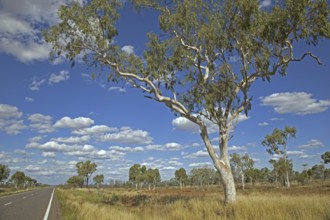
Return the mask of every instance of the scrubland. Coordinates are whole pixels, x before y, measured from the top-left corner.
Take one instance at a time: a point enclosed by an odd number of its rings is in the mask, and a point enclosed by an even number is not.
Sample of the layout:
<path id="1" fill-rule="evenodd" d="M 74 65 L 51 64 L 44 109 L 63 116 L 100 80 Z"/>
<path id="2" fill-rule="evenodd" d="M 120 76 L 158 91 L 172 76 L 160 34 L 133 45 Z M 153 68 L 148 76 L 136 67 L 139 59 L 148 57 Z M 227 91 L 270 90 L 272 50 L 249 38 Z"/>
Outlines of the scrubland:
<path id="1" fill-rule="evenodd" d="M 292 219 L 307 220 L 330 219 L 330 182 L 310 185 L 308 186 L 295 186 L 289 189 L 273 187 L 268 185 L 248 187 L 245 191 L 238 190 L 237 203 L 229 205 L 223 204 L 222 188 L 218 186 L 199 188 L 188 187 L 181 190 L 178 188 L 160 188 L 150 191 L 147 189 L 140 190 L 119 188 L 93 189 L 75 189 L 57 188 L 57 196 L 60 202 L 62 214 L 64 220 L 73 220 L 77 219 L 82 220 L 106 219 L 121 220 L 188 220 L 239 219 L 249 219 L 253 220 L 260 219 L 265 219 L 269 220 L 274 219 Z"/>

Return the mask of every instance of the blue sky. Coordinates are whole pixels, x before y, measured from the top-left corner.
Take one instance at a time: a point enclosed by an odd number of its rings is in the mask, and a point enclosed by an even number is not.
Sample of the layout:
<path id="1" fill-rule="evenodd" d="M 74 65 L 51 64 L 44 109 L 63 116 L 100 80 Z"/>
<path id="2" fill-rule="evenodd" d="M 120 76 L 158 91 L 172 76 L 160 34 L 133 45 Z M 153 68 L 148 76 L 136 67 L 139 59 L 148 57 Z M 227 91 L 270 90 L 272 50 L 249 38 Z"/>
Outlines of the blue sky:
<path id="1" fill-rule="evenodd" d="M 190 170 L 195 167 L 212 166 L 210 160 L 195 127 L 182 118 L 177 118 L 164 105 L 145 98 L 141 92 L 121 84 L 109 84 L 102 77 L 92 80 L 90 76 L 91 70 L 78 63 L 74 68 L 70 68 L 70 64 L 60 59 L 52 63 L 47 59 L 50 48 L 42 39 L 38 28 L 42 24 L 54 25 L 58 22 L 56 12 L 58 5 L 69 1 L 61 0 L 28 0 L 22 1 L 2 0 L 0 4 L 0 61 L 1 69 L 0 92 L 0 163 L 8 165 L 13 173 L 19 169 L 40 182 L 52 184 L 60 184 L 76 173 L 75 164 L 80 161 L 91 160 L 99 165 L 97 172 L 105 175 L 107 183 L 110 179 L 127 180 L 129 167 L 136 163 L 159 169 L 163 180 L 174 176 L 174 171 L 182 167 Z M 319 56 L 325 65 L 321 66 L 311 59 L 307 59 L 303 62 L 291 64 L 286 77 L 276 76 L 269 82 L 256 81 L 249 94 L 253 95 L 252 109 L 247 117 L 241 116 L 230 143 L 230 153 L 249 153 L 258 168 L 270 167 L 268 161 L 272 156 L 266 153 L 266 149 L 260 144 L 266 134 L 271 133 L 274 128 L 282 129 L 287 125 L 297 127 L 297 138 L 289 140 L 288 149 L 289 157 L 294 161 L 294 170 L 302 170 L 302 164 L 314 165 L 321 163 L 320 155 L 329 150 L 330 138 L 330 41 L 321 41 L 317 48 L 300 44 L 295 50 L 298 54 L 304 51 L 311 51 Z M 115 42 L 126 52 L 141 55 L 146 43 L 146 32 L 157 29 L 157 18 L 152 11 L 145 11 L 138 15 L 126 6 L 118 23 L 119 35 Z M 217 146 L 216 133 L 210 135 Z M 266 7 L 271 1 L 260 2 Z"/>

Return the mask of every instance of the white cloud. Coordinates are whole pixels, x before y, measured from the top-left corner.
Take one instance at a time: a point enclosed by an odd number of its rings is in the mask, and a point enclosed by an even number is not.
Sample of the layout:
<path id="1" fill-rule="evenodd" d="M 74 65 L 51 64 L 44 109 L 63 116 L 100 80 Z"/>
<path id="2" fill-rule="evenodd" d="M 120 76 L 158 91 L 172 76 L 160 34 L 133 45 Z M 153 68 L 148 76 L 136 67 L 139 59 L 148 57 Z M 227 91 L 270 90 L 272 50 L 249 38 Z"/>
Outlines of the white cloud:
<path id="1" fill-rule="evenodd" d="M 98 137 L 96 138 L 100 141 L 106 142 L 109 141 L 121 143 L 132 144 L 148 144 L 152 143 L 152 139 L 147 131 L 139 130 L 133 130 L 132 128 L 128 127 L 122 127 L 118 132 L 114 133 L 106 134 Z"/>
<path id="2" fill-rule="evenodd" d="M 20 118 L 22 116 L 22 112 L 19 112 L 18 108 L 17 107 L 5 104 L 0 104 L 0 118 Z"/>
<path id="3" fill-rule="evenodd" d="M 312 94 L 303 92 L 286 92 L 282 93 L 275 93 L 265 97 L 260 97 L 263 106 L 272 106 L 276 113 L 282 114 L 286 114 L 290 113 L 300 115 L 314 114 L 326 111 L 330 105 L 330 100 L 317 100 L 312 98 Z"/>
<path id="4" fill-rule="evenodd" d="M 227 148 L 229 149 L 227 150 L 232 151 L 246 151 L 247 149 L 247 147 L 243 146 L 232 146 Z"/>
<path id="5" fill-rule="evenodd" d="M 311 139 L 308 143 L 297 147 L 300 149 L 313 149 L 320 148 L 324 147 L 324 144 L 319 140 L 315 139 Z"/>
<path id="6" fill-rule="evenodd" d="M 45 157 L 53 158 L 57 155 L 56 154 L 55 152 L 50 152 L 44 151 L 46 152 L 42 152 L 42 155 Z"/>
<path id="7" fill-rule="evenodd" d="M 193 158 L 204 157 L 208 157 L 209 155 L 207 151 L 201 150 L 194 153 L 190 154 L 189 154 L 183 157 L 186 158 Z"/>
<path id="8" fill-rule="evenodd" d="M 130 45 L 126 45 L 122 47 L 121 50 L 127 53 L 128 54 L 134 54 L 134 46 Z"/>
<path id="9" fill-rule="evenodd" d="M 30 103 L 35 101 L 34 100 L 34 99 L 30 97 L 25 97 L 25 101 Z"/>
<path id="10" fill-rule="evenodd" d="M 267 122 L 262 122 L 257 124 L 259 125 L 257 126 L 268 126 L 270 124 Z"/>
<path id="11" fill-rule="evenodd" d="M 32 80 L 31 84 L 29 86 L 30 90 L 35 91 L 36 91 L 40 90 L 40 86 L 46 82 L 46 80 L 44 79 L 40 79 L 40 80 L 34 77 Z"/>
<path id="12" fill-rule="evenodd" d="M 37 114 L 33 114 L 28 117 L 28 118 L 31 122 L 30 127 L 33 129 L 38 131 L 38 133 L 50 133 L 54 131 L 55 130 L 52 125 L 52 117 L 47 115 Z"/>
<path id="13" fill-rule="evenodd" d="M 112 128 L 105 125 L 95 125 L 95 126 L 88 128 L 79 129 L 75 130 L 72 132 L 73 134 L 82 135 L 88 135 L 101 134 L 112 131 L 118 131 L 118 129 L 116 128 Z"/>
<path id="14" fill-rule="evenodd" d="M 300 156 L 305 155 L 305 152 L 301 151 L 287 151 L 287 155 Z"/>
<path id="15" fill-rule="evenodd" d="M 117 87 L 111 87 L 107 90 L 111 92 L 112 91 L 122 93 L 126 93 L 126 89 L 125 88 Z"/>
<path id="16" fill-rule="evenodd" d="M 73 119 L 69 117 L 63 117 L 54 124 L 54 127 L 57 128 L 65 128 L 76 129 L 80 129 L 85 128 L 90 126 L 95 123 L 94 122 L 92 119 L 84 117 L 80 117 L 74 118 Z"/>
<path id="17" fill-rule="evenodd" d="M 108 149 L 115 151 L 124 152 L 143 152 L 144 150 L 144 148 L 142 147 L 124 147 L 116 146 L 112 146 Z"/>
<path id="18" fill-rule="evenodd" d="M 179 143 L 171 142 L 173 143 L 169 143 L 162 145 L 147 145 L 146 148 L 147 150 L 164 151 L 176 151 L 181 149 L 182 145 L 178 144 Z"/>
<path id="19" fill-rule="evenodd" d="M 86 135 L 85 136 L 73 137 L 63 137 L 53 138 L 52 140 L 57 142 L 71 144 L 79 144 L 88 142 L 90 140 L 90 136 Z"/>
<path id="20" fill-rule="evenodd" d="M 212 163 L 208 162 L 201 162 L 199 163 L 193 163 L 189 164 L 189 167 L 194 167 L 192 168 L 199 167 L 211 167 L 212 165 Z"/>
<path id="21" fill-rule="evenodd" d="M 20 133 L 21 131 L 27 127 L 24 125 L 24 121 L 20 119 L 23 113 L 19 111 L 17 107 L 5 104 L 0 104 L 0 131 L 3 131 L 9 134 L 15 135 Z"/>
<path id="22" fill-rule="evenodd" d="M 58 10 L 59 5 L 69 2 L 66 0 L 50 0 L 46 1 L 42 0 L 27 0 L 18 2 L 10 0 L 1 0 L 0 17 L 0 52 L 12 55 L 18 60 L 22 62 L 31 62 L 37 60 L 46 60 L 51 49 L 50 45 L 46 44 L 42 37 L 41 38 L 40 26 L 52 25 L 58 22 L 57 10 Z"/>
<path id="23" fill-rule="evenodd" d="M 70 78 L 69 71 L 63 70 L 61 71 L 57 74 L 52 73 L 49 79 L 48 78 L 48 83 L 51 84 L 59 83 L 59 82 L 68 80 Z"/>
<path id="24" fill-rule="evenodd" d="M 167 151 L 168 150 L 180 150 L 181 149 L 181 145 L 177 143 L 173 142 L 172 143 L 168 143 L 164 145 Z"/>

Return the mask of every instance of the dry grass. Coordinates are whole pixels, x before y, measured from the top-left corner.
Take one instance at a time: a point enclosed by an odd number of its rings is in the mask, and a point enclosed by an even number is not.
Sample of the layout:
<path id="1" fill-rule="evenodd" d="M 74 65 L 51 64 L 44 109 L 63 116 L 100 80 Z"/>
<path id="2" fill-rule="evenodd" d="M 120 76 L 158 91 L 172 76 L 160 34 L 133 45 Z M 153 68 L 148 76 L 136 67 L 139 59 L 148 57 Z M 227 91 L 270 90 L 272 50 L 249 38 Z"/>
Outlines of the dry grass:
<path id="1" fill-rule="evenodd" d="M 188 188 L 183 190 L 175 189 L 159 189 L 155 191 L 141 191 L 108 189 L 101 191 L 82 189 L 58 189 L 58 195 L 61 205 L 64 219 L 82 219 L 87 220 L 92 219 L 137 220 L 162 220 L 169 219 L 173 220 L 226 219 L 271 219 L 298 219 L 307 220 L 330 219 L 330 185 L 307 187 L 296 187 L 289 190 L 266 187 L 259 187 L 238 192 L 237 203 L 230 205 L 223 205 L 219 188 L 210 188 L 206 190 Z"/>

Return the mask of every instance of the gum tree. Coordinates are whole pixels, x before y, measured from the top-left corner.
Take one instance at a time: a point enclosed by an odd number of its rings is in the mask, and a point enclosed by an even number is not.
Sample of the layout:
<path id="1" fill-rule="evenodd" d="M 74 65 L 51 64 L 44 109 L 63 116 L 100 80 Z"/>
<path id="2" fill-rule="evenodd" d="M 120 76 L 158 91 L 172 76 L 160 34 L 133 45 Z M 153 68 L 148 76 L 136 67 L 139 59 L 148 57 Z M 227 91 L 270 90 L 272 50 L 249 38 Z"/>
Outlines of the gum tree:
<path id="1" fill-rule="evenodd" d="M 230 161 L 231 165 L 234 169 L 235 172 L 236 170 L 237 175 L 240 175 L 241 177 L 242 190 L 245 190 L 245 176 L 248 170 L 250 170 L 253 168 L 254 162 L 253 160 L 247 153 L 242 156 L 236 153 L 229 155 L 231 156 Z"/>
<path id="2" fill-rule="evenodd" d="M 92 164 L 90 160 L 85 161 L 87 162 L 78 162 L 76 165 L 78 175 L 84 177 L 86 180 L 86 184 L 88 188 L 89 179 L 94 172 L 96 171 L 97 165 L 98 164 L 93 163 Z"/>
<path id="3" fill-rule="evenodd" d="M 10 174 L 10 170 L 8 166 L 6 165 L 0 164 L 0 182 L 1 186 L 3 184 L 5 180 L 7 180 Z"/>
<path id="4" fill-rule="evenodd" d="M 291 166 L 289 160 L 288 162 L 287 153 L 287 143 L 290 137 L 296 138 L 296 129 L 297 128 L 293 127 L 286 126 L 284 130 L 277 129 L 274 129 L 271 135 L 266 135 L 264 140 L 262 141 L 262 145 L 268 147 L 267 152 L 273 155 L 274 154 L 281 155 L 281 160 L 277 161 L 278 167 L 282 167 L 284 174 L 285 172 L 285 177 L 284 179 L 285 185 L 288 189 L 290 186 L 289 176 L 290 166 Z"/>
<path id="5" fill-rule="evenodd" d="M 319 59 L 309 51 L 297 54 L 293 51 L 297 43 L 302 41 L 315 46 L 321 38 L 328 38 L 330 34 L 328 17 L 329 13 L 327 0 L 298 0 L 277 1 L 270 7 L 261 7 L 258 0 L 224 0 L 220 1 L 202 0 L 140 0 L 126 1 L 127 5 L 131 1 L 138 10 L 148 8 L 158 11 L 160 34 L 148 33 L 148 43 L 143 55 L 127 54 L 120 49 L 115 38 L 118 34 L 116 25 L 122 0 L 91 0 L 81 4 L 75 0 L 69 5 L 61 6 L 58 12 L 60 23 L 51 27 L 44 32 L 45 40 L 52 45 L 51 59 L 63 55 L 74 64 L 76 59 L 82 59 L 86 64 L 107 72 L 108 81 L 118 82 L 122 81 L 144 92 L 146 97 L 163 104 L 175 113 L 195 124 L 199 127 L 201 137 L 216 169 L 221 174 L 225 195 L 225 203 L 234 202 L 236 198 L 235 186 L 229 162 L 228 145 L 231 130 L 241 113 L 247 114 L 251 107 L 252 96 L 248 93 L 251 86 L 257 79 L 268 80 L 276 74 L 286 75 L 286 69 L 292 62 L 298 62 L 310 57 L 320 63 Z M 211 143 L 207 125 L 211 122 L 218 127 L 219 143 L 219 155 Z"/>

